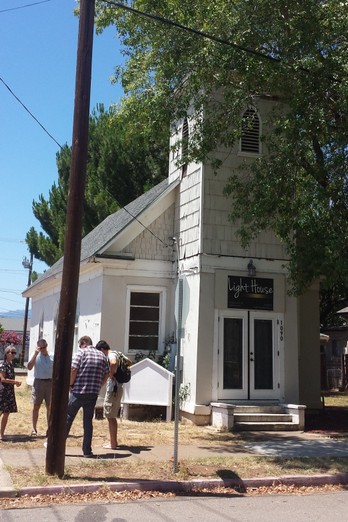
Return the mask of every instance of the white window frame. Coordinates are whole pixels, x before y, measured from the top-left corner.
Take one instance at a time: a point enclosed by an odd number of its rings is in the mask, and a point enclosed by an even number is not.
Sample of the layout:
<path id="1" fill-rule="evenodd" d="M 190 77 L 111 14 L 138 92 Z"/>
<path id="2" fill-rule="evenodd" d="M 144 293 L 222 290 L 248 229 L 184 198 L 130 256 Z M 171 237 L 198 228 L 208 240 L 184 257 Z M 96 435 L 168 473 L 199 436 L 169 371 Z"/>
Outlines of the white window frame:
<path id="1" fill-rule="evenodd" d="M 59 300 L 57 300 L 55 307 L 55 311 L 53 323 L 53 341 L 54 345 L 55 345 L 57 334 L 58 319 L 59 309 Z"/>
<path id="2" fill-rule="evenodd" d="M 125 353 L 134 354 L 138 352 L 143 352 L 146 354 L 147 350 L 139 350 L 129 349 L 129 333 L 130 311 L 130 305 L 131 293 L 135 292 L 146 293 L 152 293 L 159 294 L 159 325 L 158 340 L 157 353 L 158 355 L 162 354 L 164 350 L 165 330 L 166 305 L 167 293 L 167 289 L 164 287 L 153 287 L 133 285 L 127 286 L 126 303 L 126 316 L 125 339 L 124 345 L 125 347 Z"/>
<path id="3" fill-rule="evenodd" d="M 78 348 L 79 332 L 79 326 L 80 310 L 80 306 L 79 299 L 77 299 L 76 306 L 75 321 L 74 330 L 73 349 L 73 353 L 77 352 Z"/>
<path id="4" fill-rule="evenodd" d="M 44 338 L 44 312 L 42 312 L 41 317 L 39 323 L 39 329 L 38 336 L 38 340 Z"/>

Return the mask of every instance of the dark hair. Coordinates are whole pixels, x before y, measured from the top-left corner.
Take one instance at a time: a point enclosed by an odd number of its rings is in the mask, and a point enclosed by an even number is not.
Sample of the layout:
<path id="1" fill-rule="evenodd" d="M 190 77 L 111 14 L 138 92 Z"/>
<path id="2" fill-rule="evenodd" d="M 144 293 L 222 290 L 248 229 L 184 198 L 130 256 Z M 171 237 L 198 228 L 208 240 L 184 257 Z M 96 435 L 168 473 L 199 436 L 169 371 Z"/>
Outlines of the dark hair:
<path id="1" fill-rule="evenodd" d="M 92 343 L 92 339 L 88 336 L 83 336 L 79 339 L 78 344 L 80 345 L 82 343 L 87 344 L 85 345 L 90 346 L 94 343 Z"/>
<path id="2" fill-rule="evenodd" d="M 95 348 L 99 350 L 110 350 L 110 347 L 108 343 L 104 340 L 100 340 L 96 345 Z"/>

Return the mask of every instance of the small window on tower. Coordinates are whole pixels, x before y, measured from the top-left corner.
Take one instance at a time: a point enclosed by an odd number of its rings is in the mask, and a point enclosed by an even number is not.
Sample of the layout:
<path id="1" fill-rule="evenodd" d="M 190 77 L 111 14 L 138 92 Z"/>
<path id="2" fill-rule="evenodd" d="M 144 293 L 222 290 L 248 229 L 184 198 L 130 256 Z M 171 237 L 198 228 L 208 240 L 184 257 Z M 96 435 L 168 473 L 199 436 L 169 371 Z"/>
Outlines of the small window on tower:
<path id="1" fill-rule="evenodd" d="M 245 153 L 260 154 L 261 150 L 260 149 L 260 119 L 257 112 L 254 108 L 249 108 L 243 113 L 242 124 L 242 131 L 240 143 L 240 152 Z"/>
<path id="2" fill-rule="evenodd" d="M 183 123 L 182 132 L 182 176 L 185 176 L 187 173 L 187 156 L 188 152 L 189 136 L 189 129 L 188 122 L 187 118 L 185 118 Z"/>

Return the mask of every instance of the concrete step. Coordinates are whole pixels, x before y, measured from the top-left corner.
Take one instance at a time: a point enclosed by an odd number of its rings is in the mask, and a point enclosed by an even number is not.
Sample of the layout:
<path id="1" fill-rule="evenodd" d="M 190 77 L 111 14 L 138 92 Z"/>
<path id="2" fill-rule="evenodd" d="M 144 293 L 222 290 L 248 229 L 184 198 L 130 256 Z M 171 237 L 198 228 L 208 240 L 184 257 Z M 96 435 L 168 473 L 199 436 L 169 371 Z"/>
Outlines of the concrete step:
<path id="1" fill-rule="evenodd" d="M 284 409 L 282 406 L 278 405 L 236 405 L 234 410 L 235 414 L 244 413 L 269 413 L 271 414 L 284 413 Z"/>
<path id="2" fill-rule="evenodd" d="M 266 422 L 236 422 L 234 425 L 234 431 L 300 431 L 299 425 L 291 422 L 276 422 L 272 423 Z"/>
<path id="3" fill-rule="evenodd" d="M 234 414 L 234 423 L 245 422 L 255 422 L 272 423 L 276 423 L 280 422 L 281 423 L 285 422 L 287 423 L 292 422 L 292 417 L 290 414 L 280 413 L 238 413 L 240 412 Z"/>
<path id="4" fill-rule="evenodd" d="M 238 404 L 230 402 L 212 403 L 212 425 L 222 429 L 238 431 L 300 431 L 304 429 L 304 406 L 289 404 L 274 404 L 266 403 L 251 404 L 240 403 Z"/>

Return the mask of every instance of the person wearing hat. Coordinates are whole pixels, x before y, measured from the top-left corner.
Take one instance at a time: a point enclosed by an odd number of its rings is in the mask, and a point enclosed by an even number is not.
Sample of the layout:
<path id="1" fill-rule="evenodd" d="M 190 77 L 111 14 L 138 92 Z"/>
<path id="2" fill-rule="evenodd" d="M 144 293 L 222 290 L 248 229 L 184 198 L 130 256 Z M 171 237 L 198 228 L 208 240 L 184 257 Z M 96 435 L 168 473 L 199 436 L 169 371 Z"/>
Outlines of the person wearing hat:
<path id="1" fill-rule="evenodd" d="M 16 401 L 14 388 L 15 386 L 19 387 L 21 385 L 21 381 L 15 379 L 15 372 L 13 362 L 17 354 L 16 348 L 12 345 L 5 348 L 4 353 L 4 359 L 0 364 L 0 381 L 2 385 L 2 390 L 0 396 L 0 415 L 1 419 L 0 426 L 0 441 L 4 440 L 4 435 L 8 420 L 9 414 L 18 411 Z"/>

